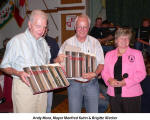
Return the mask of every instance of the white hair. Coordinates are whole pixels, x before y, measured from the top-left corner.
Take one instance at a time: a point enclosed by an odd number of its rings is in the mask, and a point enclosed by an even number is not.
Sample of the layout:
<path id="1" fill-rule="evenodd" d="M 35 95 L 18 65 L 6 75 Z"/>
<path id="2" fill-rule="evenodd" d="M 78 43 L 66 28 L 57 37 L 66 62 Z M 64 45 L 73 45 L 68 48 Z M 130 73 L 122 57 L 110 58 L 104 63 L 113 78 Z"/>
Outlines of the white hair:
<path id="1" fill-rule="evenodd" d="M 32 22 L 34 21 L 35 16 L 39 16 L 44 19 L 47 20 L 48 20 L 48 15 L 44 12 L 41 10 L 36 9 L 32 11 L 30 17 L 29 16 L 29 21 Z"/>
<path id="2" fill-rule="evenodd" d="M 87 18 L 89 25 L 90 28 L 91 21 L 89 17 L 87 15 L 83 14 L 81 15 L 76 17 L 75 22 L 75 27 L 76 29 L 76 25 L 79 18 Z"/>

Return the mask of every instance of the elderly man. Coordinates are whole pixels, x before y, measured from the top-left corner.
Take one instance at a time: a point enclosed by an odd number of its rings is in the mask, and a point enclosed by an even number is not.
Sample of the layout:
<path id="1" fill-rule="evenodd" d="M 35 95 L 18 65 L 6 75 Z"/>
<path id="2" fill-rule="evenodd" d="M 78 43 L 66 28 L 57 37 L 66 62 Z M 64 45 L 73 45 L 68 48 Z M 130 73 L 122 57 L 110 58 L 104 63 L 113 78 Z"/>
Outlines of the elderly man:
<path id="1" fill-rule="evenodd" d="M 46 14 L 40 10 L 33 10 L 29 19 L 28 23 L 28 27 L 25 32 L 17 35 L 10 40 L 7 45 L 5 54 L 1 64 L 0 67 L 2 71 L 13 76 L 12 96 L 13 104 L 13 108 L 14 112 L 32 112 L 30 113 L 37 112 L 46 112 L 47 102 L 47 93 L 43 93 L 35 95 L 33 95 L 29 82 L 26 78 L 30 76 L 25 72 L 23 70 L 24 67 L 32 66 L 36 66 L 46 64 L 49 62 L 50 58 L 51 57 L 49 48 L 44 38 L 42 37 L 45 32 L 45 30 L 47 26 L 47 20 L 48 18 Z"/>
<path id="2" fill-rule="evenodd" d="M 97 68 L 95 72 L 84 73 L 82 77 L 81 78 L 69 79 L 70 85 L 68 88 L 69 107 L 69 112 L 73 113 L 71 112 L 77 113 L 81 112 L 82 105 L 83 99 L 86 110 L 86 112 L 91 113 L 93 112 L 96 113 L 98 112 L 98 106 L 99 92 L 99 88 L 98 81 L 96 78 L 98 74 L 102 71 L 104 62 L 104 57 L 102 48 L 98 40 L 88 35 L 88 33 L 90 25 L 90 21 L 89 17 L 85 15 L 80 15 L 82 16 L 78 16 L 75 21 L 75 26 L 76 34 L 72 37 L 65 41 L 63 45 L 62 45 L 60 49 L 59 54 L 63 54 L 65 51 L 65 47 L 69 45 L 70 46 L 72 46 L 80 48 L 82 53 L 94 54 L 96 57 L 97 64 Z"/>

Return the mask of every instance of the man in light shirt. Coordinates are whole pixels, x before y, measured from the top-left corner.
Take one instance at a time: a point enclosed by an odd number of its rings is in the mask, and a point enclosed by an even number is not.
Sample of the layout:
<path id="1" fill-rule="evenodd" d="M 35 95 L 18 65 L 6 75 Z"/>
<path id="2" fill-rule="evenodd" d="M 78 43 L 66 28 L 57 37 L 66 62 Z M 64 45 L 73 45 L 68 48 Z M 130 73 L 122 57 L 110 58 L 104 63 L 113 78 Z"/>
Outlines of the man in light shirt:
<path id="1" fill-rule="evenodd" d="M 24 67 L 34 66 L 45 65 L 43 64 L 48 64 L 51 57 L 49 48 L 44 38 L 42 37 L 45 32 L 45 30 L 47 26 L 47 21 L 48 17 L 47 16 L 43 11 L 39 10 L 33 10 L 30 16 L 28 23 L 28 27 L 25 32 L 19 34 L 12 38 L 8 43 L 6 49 L 5 54 L 1 63 L 0 67 L 2 71 L 13 76 L 12 96 L 13 104 L 13 112 L 22 113 L 27 113 L 32 112 L 30 113 L 42 112 L 46 112 L 47 102 L 47 93 L 43 93 L 35 95 L 33 95 L 29 82 L 26 78 L 30 76 L 25 72 L 23 70 Z"/>
<path id="2" fill-rule="evenodd" d="M 90 26 L 90 21 L 89 17 L 85 15 L 80 15 L 82 16 L 78 16 L 75 21 L 75 26 L 76 34 L 64 42 L 60 49 L 59 54 L 64 54 L 65 52 L 65 47 L 70 45 L 71 46 L 77 47 L 81 49 L 80 53 L 81 52 L 82 52 L 86 54 L 93 54 L 96 56 L 96 60 L 97 68 L 95 72 L 84 73 L 81 78 L 77 78 L 69 79 L 70 85 L 68 88 L 69 109 L 69 112 L 74 113 L 80 113 L 83 105 L 82 104 L 84 101 L 84 105 L 86 109 L 86 112 L 91 113 L 96 113 L 98 112 L 99 88 L 97 77 L 98 74 L 100 74 L 103 68 L 104 61 L 104 57 L 102 48 L 98 40 L 93 37 L 88 35 L 88 33 Z"/>

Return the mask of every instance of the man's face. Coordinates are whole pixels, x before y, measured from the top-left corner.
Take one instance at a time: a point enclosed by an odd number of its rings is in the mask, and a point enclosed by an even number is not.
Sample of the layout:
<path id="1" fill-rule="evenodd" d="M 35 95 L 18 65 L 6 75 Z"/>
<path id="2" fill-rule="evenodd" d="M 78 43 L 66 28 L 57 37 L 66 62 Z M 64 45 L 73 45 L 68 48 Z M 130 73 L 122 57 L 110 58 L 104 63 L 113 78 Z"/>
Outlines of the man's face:
<path id="1" fill-rule="evenodd" d="M 28 24 L 29 29 L 32 35 L 35 39 L 38 39 L 44 35 L 47 25 L 47 20 L 39 16 L 35 16 L 33 20 L 34 21 L 29 21 Z"/>
<path id="2" fill-rule="evenodd" d="M 89 23 L 87 18 L 78 18 L 78 20 L 76 24 L 76 34 L 79 39 L 85 39 L 87 36 L 89 29 Z"/>
<path id="3" fill-rule="evenodd" d="M 101 27 L 102 23 L 102 21 L 103 20 L 99 19 L 97 20 L 96 21 L 95 27 L 96 26 L 97 27 Z"/>
<path id="4" fill-rule="evenodd" d="M 149 21 L 147 20 L 146 19 L 143 23 L 143 27 L 149 27 L 150 25 Z"/>

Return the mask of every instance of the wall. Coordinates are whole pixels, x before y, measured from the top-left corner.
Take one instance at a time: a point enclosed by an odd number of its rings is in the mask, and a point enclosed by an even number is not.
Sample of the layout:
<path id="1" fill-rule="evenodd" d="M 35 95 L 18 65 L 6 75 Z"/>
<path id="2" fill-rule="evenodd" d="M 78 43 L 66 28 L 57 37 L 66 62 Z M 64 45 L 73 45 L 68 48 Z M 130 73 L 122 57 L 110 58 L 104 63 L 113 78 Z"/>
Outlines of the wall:
<path id="1" fill-rule="evenodd" d="M 5 38 L 10 38 L 19 33 L 24 31 L 27 27 L 28 16 L 27 16 L 21 28 L 19 28 L 14 18 L 13 18 L 1 29 L 0 30 L 0 48 L 2 48 L 2 43 Z M 51 18 L 52 17 L 49 17 L 49 21 L 47 22 L 49 22 L 48 26 L 49 30 L 48 34 L 52 37 L 55 38 L 58 36 L 59 39 L 58 40 L 59 46 L 61 43 L 61 14 L 64 13 L 68 13 L 79 12 L 86 13 L 86 10 L 66 10 L 64 11 L 60 11 L 56 13 L 51 13 L 58 28 L 58 31 L 56 28 Z M 86 6 L 86 0 L 82 0 L 82 3 L 78 4 L 70 4 L 62 5 L 60 4 L 60 0 L 45 0 L 46 4 L 49 9 L 55 9 L 57 7 L 63 7 L 80 6 Z M 38 9 L 46 9 L 45 4 L 44 6 L 43 0 L 28 0 L 28 8 L 29 10 Z"/>

